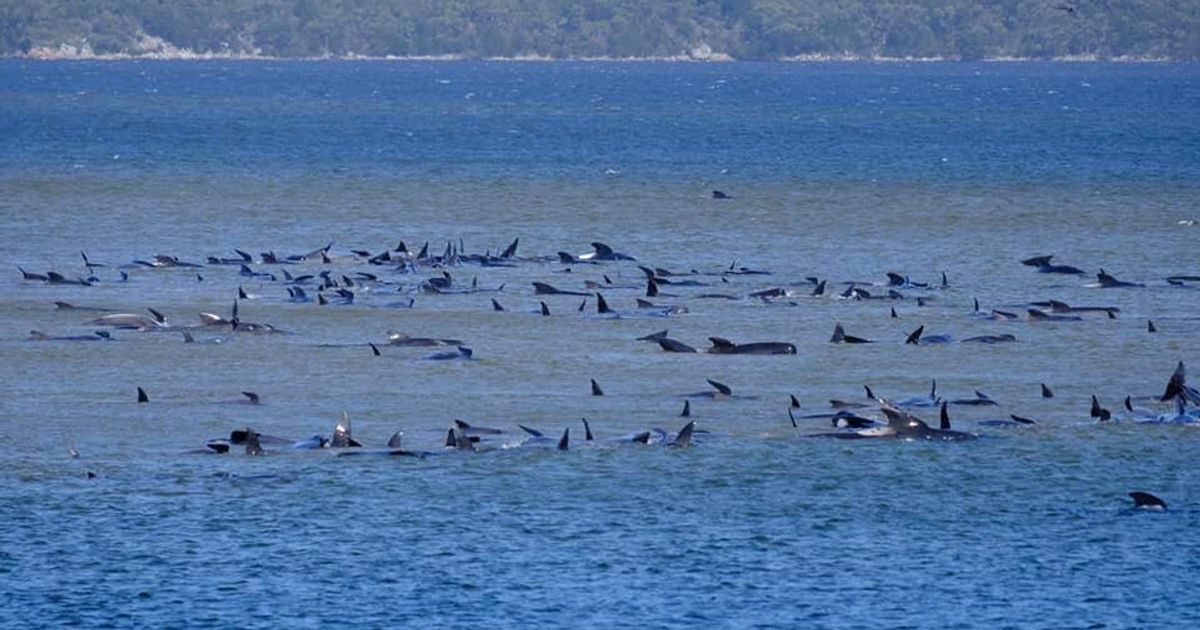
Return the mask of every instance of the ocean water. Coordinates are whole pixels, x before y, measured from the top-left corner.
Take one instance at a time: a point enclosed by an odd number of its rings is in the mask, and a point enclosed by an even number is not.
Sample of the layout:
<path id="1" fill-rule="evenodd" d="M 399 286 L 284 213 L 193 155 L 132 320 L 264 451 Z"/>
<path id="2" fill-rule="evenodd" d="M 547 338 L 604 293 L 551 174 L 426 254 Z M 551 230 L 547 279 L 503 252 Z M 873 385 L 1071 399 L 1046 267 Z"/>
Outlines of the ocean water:
<path id="1" fill-rule="evenodd" d="M 1170 407 L 1154 401 L 1179 361 L 1200 366 L 1200 283 L 1168 284 L 1168 275 L 1200 275 L 1200 126 L 1200 66 L 1183 64 L 813 64 L 234 62 L 0 62 L 0 287 L 0 369 L 7 391 L 0 403 L 0 625 L 7 627 L 975 627 L 1181 628 L 1200 624 L 1193 588 L 1200 575 L 1200 427 L 1133 423 L 1121 399 L 1160 414 Z M 829 398 L 867 403 L 862 385 L 892 400 L 927 394 L 932 379 L 947 400 L 987 393 L 998 407 L 950 406 L 955 428 L 981 436 L 969 442 L 811 439 L 832 429 L 827 419 L 788 419 L 789 394 L 800 399 L 799 415 L 829 411 Z M 247 252 L 307 253 L 331 243 L 329 264 L 252 265 L 260 273 L 377 274 L 348 306 L 290 302 L 283 282 L 239 275 L 237 266 L 153 269 L 131 263 L 164 254 L 195 262 Z M 289 439 L 329 433 L 344 410 L 363 444 L 377 450 L 396 431 L 426 458 L 347 457 L 267 445 L 267 457 L 187 453 L 244 426 Z M 519 237 L 518 265 L 376 266 L 351 253 L 407 246 L 496 253 Z M 602 441 L 655 427 L 677 432 L 686 395 L 710 390 L 706 378 L 730 385 L 734 399 L 688 398 L 699 433 L 692 448 L 583 443 L 583 417 Z M 113 341 L 34 341 L 29 334 L 90 335 L 97 312 L 55 309 L 54 301 L 142 314 L 157 308 L 174 328 L 164 332 L 112 331 Z M 636 338 L 661 329 L 702 350 L 710 337 L 795 343 L 796 356 L 670 354 Z M 255 335 L 196 328 L 192 345 L 178 331 L 207 311 L 227 316 L 241 286 L 240 319 L 271 324 L 289 334 Z M 672 270 L 707 286 L 664 286 L 654 302 L 688 309 L 665 319 L 635 307 L 646 286 L 638 264 Z M 463 340 L 473 361 L 422 361 L 433 349 L 386 346 L 386 331 Z M 505 430 L 477 454 L 446 453 L 441 444 L 453 419 Z M 1031 301 L 1120 308 L 1076 322 L 1032 322 L 1023 314 Z M 837 300 L 849 282 L 884 295 L 887 271 L 932 284 L 893 300 Z M 84 276 L 80 250 L 101 264 L 92 287 L 25 281 L 17 268 Z M 594 281 L 620 317 L 597 315 L 593 298 L 534 295 L 533 280 L 580 292 Z M 638 261 L 561 264 L 556 252 L 586 253 L 598 240 Z M 572 440 L 569 451 L 519 446 L 521 424 Z M 1046 253 L 1088 275 L 1041 274 L 1017 261 Z M 1171 504 L 1163 514 L 1130 510 L 1129 491 L 1151 491 Z M 416 286 L 446 270 L 460 292 L 431 296 Z M 919 325 L 956 343 L 913 347 L 902 342 Z M 972 301 L 1022 315 L 1015 322 L 972 318 Z M 1123 422 L 1097 424 L 1087 414 L 1093 394 Z M 956 342 L 978 334 L 1015 334 L 1017 343 L 983 345 Z M 1143 288 L 1091 287 L 1100 268 Z M 874 345 L 829 344 L 835 322 Z M 983 424 L 1012 413 L 1038 420 L 1020 429 Z M 808 276 L 827 280 L 827 298 L 809 298 Z M 747 297 L 770 287 L 795 294 L 770 302 Z M 258 392 L 263 405 L 239 404 L 240 391 Z M 936 408 L 912 411 L 935 422 Z"/>

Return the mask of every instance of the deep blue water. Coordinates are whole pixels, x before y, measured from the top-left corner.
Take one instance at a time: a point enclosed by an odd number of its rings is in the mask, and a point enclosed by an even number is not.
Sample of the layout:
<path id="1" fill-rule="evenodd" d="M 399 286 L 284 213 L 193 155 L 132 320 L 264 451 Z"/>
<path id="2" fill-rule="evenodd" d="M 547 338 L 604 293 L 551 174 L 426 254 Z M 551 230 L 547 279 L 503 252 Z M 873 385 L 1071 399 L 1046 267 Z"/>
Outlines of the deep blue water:
<path id="1" fill-rule="evenodd" d="M 1200 575 L 1198 426 L 1141 424 L 1121 406 L 1126 394 L 1151 414 L 1171 410 L 1155 400 L 1178 361 L 1200 366 L 1200 286 L 1168 284 L 1167 275 L 1200 275 L 1200 66 L 1168 64 L 781 64 L 270 62 L 0 62 L 0 285 L 7 296 L 0 307 L 0 523 L 0 627 L 929 627 L 1184 628 L 1200 623 L 1191 592 Z M 999 407 L 951 406 L 955 427 L 981 437 L 965 443 L 811 439 L 829 420 L 787 418 L 788 395 L 799 396 L 802 414 L 826 411 L 831 398 L 865 402 L 862 385 L 895 400 L 927 392 L 932 378 L 948 400 L 986 391 Z M 291 273 L 372 274 L 350 307 L 289 302 L 283 282 L 239 275 L 236 266 L 154 270 L 129 263 L 167 253 L 191 261 L 246 252 L 306 253 L 332 241 L 331 260 L 286 267 Z M 427 459 L 336 456 L 269 446 L 266 458 L 186 453 L 241 426 L 293 438 L 329 432 L 345 410 L 359 439 L 377 449 L 396 430 Z M 195 326 L 199 311 L 226 315 L 241 286 L 240 317 L 291 332 L 265 336 L 194 327 L 194 345 L 178 332 L 115 331 L 111 342 L 32 341 L 30 331 L 87 336 L 95 313 L 54 309 L 55 300 L 142 314 L 158 308 L 174 327 Z M 496 252 L 518 236 L 521 256 L 549 256 L 510 268 L 449 264 L 455 285 L 488 292 L 428 295 L 416 287 L 443 270 L 422 263 L 414 273 L 366 263 L 351 250 L 462 243 L 468 253 Z M 605 439 L 655 427 L 678 431 L 684 395 L 708 389 L 705 378 L 729 383 L 739 398 L 690 402 L 701 434 L 691 448 L 585 446 L 581 416 Z M 509 448 L 469 455 L 440 449 L 454 418 L 506 430 L 484 444 L 511 446 L 522 438 L 518 423 L 571 437 L 571 450 Z M 701 349 L 709 336 L 795 343 L 796 356 L 673 355 L 634 338 L 662 329 Z M 655 302 L 688 308 L 688 313 L 657 319 L 635 308 L 646 285 L 637 263 L 696 274 L 707 287 L 665 286 Z M 423 362 L 430 349 L 387 346 L 386 331 L 463 339 L 475 361 Z M 1033 323 L 1024 314 L 1031 300 L 1119 307 L 1116 319 L 1088 314 L 1079 322 Z M 848 280 L 880 295 L 889 270 L 932 284 L 893 300 L 837 300 Z M 905 346 L 902 339 L 918 326 L 954 337 L 1013 333 L 1016 344 Z M 91 288 L 23 280 L 16 268 L 84 275 L 80 250 L 106 265 Z M 534 295 L 532 280 L 578 291 L 595 281 L 623 318 L 597 316 L 594 297 Z M 562 265 L 553 255 L 585 252 L 596 239 L 639 261 Z M 1086 270 L 1083 277 L 1040 274 L 1016 261 L 1042 253 Z M 1171 505 L 1164 514 L 1130 510 L 1129 491 L 1152 491 Z M 835 322 L 879 343 L 855 346 L 828 343 Z M 973 318 L 972 301 L 1022 315 L 1015 322 Z M 1092 287 L 1100 267 L 1143 288 Z M 1092 394 L 1121 421 L 1099 424 L 1087 416 Z M 1010 413 L 1037 419 L 1031 428 L 987 426 Z M 767 303 L 747 295 L 778 286 L 793 296 Z M 828 280 L 829 296 L 810 299 L 809 275 Z M 242 390 L 259 392 L 264 405 L 238 404 Z M 772 271 L 770 275 L 722 274 L 732 266 Z M 282 276 L 283 266 L 254 263 L 254 270 Z M 589 378 L 602 383 L 605 396 L 589 396 Z M 149 405 L 134 403 L 138 385 L 150 392 Z"/>

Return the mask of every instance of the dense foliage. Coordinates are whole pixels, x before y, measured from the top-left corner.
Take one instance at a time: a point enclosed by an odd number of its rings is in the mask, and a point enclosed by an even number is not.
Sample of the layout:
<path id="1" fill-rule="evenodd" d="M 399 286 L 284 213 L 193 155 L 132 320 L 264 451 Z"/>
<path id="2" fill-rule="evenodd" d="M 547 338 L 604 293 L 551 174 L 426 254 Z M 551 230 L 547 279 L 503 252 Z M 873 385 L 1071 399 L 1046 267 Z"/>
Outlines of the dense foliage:
<path id="1" fill-rule="evenodd" d="M 106 54 L 155 52 L 170 47 L 199 53 L 249 54 L 286 57 L 459 55 L 463 56 L 632 57 L 725 54 L 745 60 L 810 55 L 873 57 L 945 57 L 949 58 L 1094 56 L 1101 58 L 1128 56 L 1200 60 L 1200 0 L 283 0 L 0 0 L 0 54 L 26 54 L 37 49 L 65 49 Z"/>

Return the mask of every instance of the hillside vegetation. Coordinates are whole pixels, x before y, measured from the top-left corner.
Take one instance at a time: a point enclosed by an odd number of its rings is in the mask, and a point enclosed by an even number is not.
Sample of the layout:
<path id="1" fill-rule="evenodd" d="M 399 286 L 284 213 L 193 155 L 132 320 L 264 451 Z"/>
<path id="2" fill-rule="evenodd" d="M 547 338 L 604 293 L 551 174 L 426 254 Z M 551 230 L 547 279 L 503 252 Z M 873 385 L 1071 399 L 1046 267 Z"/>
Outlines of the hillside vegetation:
<path id="1" fill-rule="evenodd" d="M 974 59 L 996 57 L 1048 58 L 1067 57 L 1200 59 L 1200 0 L 639 0 L 0 0 L 0 55 L 210 54 L 284 57 L 417 56 L 594 58 L 675 57 L 766 59 L 800 56 L 934 58 Z"/>

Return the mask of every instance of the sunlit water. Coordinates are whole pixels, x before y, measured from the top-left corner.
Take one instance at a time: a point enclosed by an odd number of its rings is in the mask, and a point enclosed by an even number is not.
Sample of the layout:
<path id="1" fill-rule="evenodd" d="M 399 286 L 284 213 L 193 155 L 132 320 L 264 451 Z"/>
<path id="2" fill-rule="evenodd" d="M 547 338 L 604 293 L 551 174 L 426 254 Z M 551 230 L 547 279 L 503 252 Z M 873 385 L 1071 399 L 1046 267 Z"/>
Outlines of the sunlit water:
<path id="1" fill-rule="evenodd" d="M 1159 395 L 1177 361 L 1200 366 L 1200 288 L 1168 285 L 1169 274 L 1200 275 L 1200 167 L 1200 69 L 1193 65 L 797 64 L 36 63 L 0 60 L 0 257 L 2 373 L 0 483 L 0 625 L 30 627 L 395 626 L 1192 627 L 1200 621 L 1190 590 L 1199 576 L 1197 426 L 1097 425 L 1087 417 L 1092 394 L 1121 418 L 1123 397 Z M 1000 407 L 950 407 L 957 428 L 983 436 L 966 443 L 810 440 L 829 420 L 787 420 L 788 395 L 798 396 L 803 414 L 827 410 L 830 397 L 865 402 L 862 385 L 895 400 L 926 394 L 931 378 L 950 400 L 985 391 Z M 246 252 L 304 253 L 332 242 L 333 263 L 289 266 L 290 273 L 378 274 L 383 282 L 348 306 L 289 303 L 283 283 L 239 276 L 236 266 L 160 270 L 117 267 L 161 253 L 191 261 Z M 350 250 L 461 243 L 469 253 L 497 252 L 518 236 L 520 257 L 586 252 L 597 239 L 639 259 L 595 265 L 525 262 L 514 268 L 450 266 L 456 285 L 490 290 L 452 296 L 413 292 L 436 268 L 405 274 L 355 258 Z M 227 316 L 239 285 L 253 296 L 238 305 L 243 321 L 268 322 L 292 334 L 259 336 L 200 329 L 191 345 L 177 332 L 114 331 L 112 342 L 30 341 L 29 330 L 84 336 L 95 313 L 55 310 L 55 300 L 145 314 L 153 306 L 177 326 L 196 324 L 202 310 Z M 358 439 L 376 449 L 400 429 L 409 448 L 440 453 L 425 459 L 356 457 L 275 448 L 266 458 L 184 454 L 241 426 L 296 439 L 330 431 L 344 410 Z M 805 295 L 809 275 L 825 279 L 833 295 L 853 281 L 883 283 L 889 270 L 948 288 L 904 289 L 905 300 L 717 300 L 695 296 L 785 287 Z M 692 449 L 583 446 L 583 416 L 603 440 L 650 428 L 678 431 L 684 395 L 708 390 L 707 378 L 731 385 L 737 399 L 690 399 L 700 435 Z M 470 455 L 440 452 L 453 419 L 505 429 L 493 446 L 521 440 L 518 422 L 557 437 L 570 427 L 571 451 L 514 448 Z M 1020 313 L 1035 299 L 1120 307 L 1119 317 L 1060 323 L 972 319 L 972 300 Z M 796 343 L 797 356 L 670 354 L 635 338 L 659 330 L 702 349 L 708 337 Z M 646 287 L 638 264 L 700 274 L 707 287 L 664 287 L 655 302 L 689 309 L 671 318 L 647 317 L 634 306 Z M 430 349 L 385 346 L 387 330 L 464 340 L 474 361 L 423 362 Z M 903 346 L 904 337 L 922 323 L 930 335 L 1015 334 L 1017 344 Z M 83 275 L 80 249 L 101 264 L 93 288 L 23 281 L 15 268 Z M 594 298 L 533 295 L 532 280 L 576 291 L 609 277 L 604 296 L 624 317 L 597 316 Z M 1017 260 L 1051 252 L 1089 276 L 1041 275 Z M 1129 490 L 1150 490 L 1171 504 L 1164 514 L 1130 511 Z M 1099 267 L 1145 288 L 1091 288 Z M 1038 420 L 1031 428 L 998 428 L 979 423 L 1014 413 Z M 835 322 L 876 345 L 829 344 Z M 732 264 L 773 273 L 721 276 Z M 258 392 L 264 405 L 239 404 L 242 390 Z M 414 309 L 383 308 L 414 297 Z"/>

